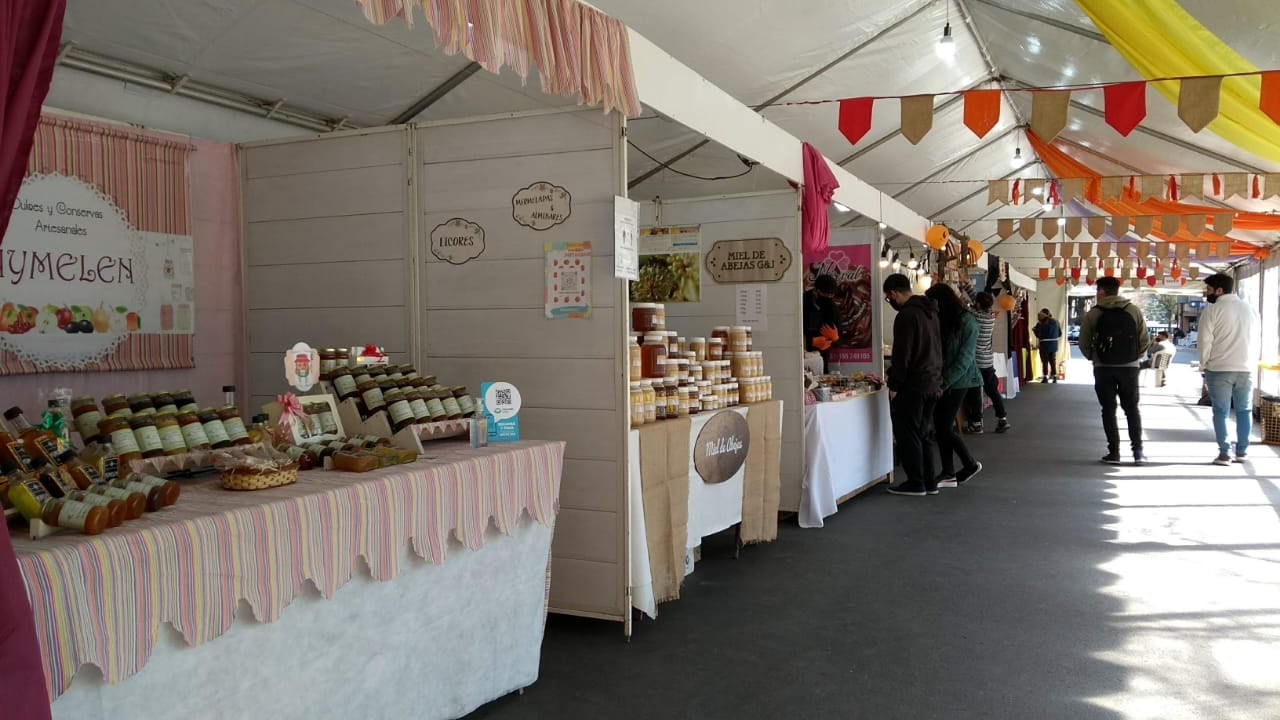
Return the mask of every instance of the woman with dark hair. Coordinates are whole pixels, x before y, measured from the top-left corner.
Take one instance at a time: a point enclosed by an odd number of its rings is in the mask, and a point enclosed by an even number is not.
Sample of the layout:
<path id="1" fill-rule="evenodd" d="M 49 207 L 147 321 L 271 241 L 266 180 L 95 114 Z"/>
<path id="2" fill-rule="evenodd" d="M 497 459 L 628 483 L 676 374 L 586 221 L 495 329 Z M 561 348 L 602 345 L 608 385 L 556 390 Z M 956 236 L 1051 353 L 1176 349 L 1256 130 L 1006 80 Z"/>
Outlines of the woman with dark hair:
<path id="1" fill-rule="evenodd" d="M 936 405 L 934 421 L 941 463 L 938 488 L 953 488 L 962 485 L 982 470 L 982 464 L 974 459 L 958 432 L 957 415 L 969 391 L 982 385 L 982 376 L 976 364 L 976 352 L 979 330 L 977 322 L 951 287 L 944 284 L 937 284 L 926 291 L 926 296 L 935 302 L 939 311 L 939 327 L 943 354 L 942 393 Z M 964 467 L 959 472 L 955 472 L 954 458 L 958 455 Z"/>
<path id="2" fill-rule="evenodd" d="M 1039 313 L 1037 323 L 1033 331 L 1038 340 L 1039 348 L 1039 354 L 1042 365 L 1042 383 L 1058 383 L 1058 357 L 1060 340 L 1062 336 L 1061 326 L 1048 309 L 1042 309 Z"/>

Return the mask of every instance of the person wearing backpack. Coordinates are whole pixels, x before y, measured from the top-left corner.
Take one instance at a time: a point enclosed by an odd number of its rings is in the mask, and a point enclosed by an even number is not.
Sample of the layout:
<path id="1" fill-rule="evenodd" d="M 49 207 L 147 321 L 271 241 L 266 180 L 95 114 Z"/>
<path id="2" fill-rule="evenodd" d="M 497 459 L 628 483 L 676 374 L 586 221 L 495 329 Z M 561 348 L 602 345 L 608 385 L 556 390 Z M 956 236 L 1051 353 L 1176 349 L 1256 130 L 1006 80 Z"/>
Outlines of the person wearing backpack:
<path id="1" fill-rule="evenodd" d="M 1135 464 L 1145 464 L 1139 400 L 1139 365 L 1151 342 L 1145 319 L 1139 307 L 1119 294 L 1120 281 L 1112 276 L 1097 279 L 1097 303 L 1086 315 L 1081 324 L 1079 349 L 1094 365 L 1095 389 L 1101 408 L 1102 419 L 1109 452 L 1101 460 L 1108 465 L 1121 463 L 1119 430 L 1116 416 L 1117 404 L 1124 410 Z"/>

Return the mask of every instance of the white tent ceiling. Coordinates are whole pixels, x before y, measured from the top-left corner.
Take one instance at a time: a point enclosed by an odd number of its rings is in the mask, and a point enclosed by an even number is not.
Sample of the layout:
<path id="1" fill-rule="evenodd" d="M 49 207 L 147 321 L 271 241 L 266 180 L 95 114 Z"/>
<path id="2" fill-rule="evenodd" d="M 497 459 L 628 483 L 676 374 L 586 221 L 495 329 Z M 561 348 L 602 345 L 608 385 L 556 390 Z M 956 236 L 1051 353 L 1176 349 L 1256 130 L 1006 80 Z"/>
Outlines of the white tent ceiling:
<path id="1" fill-rule="evenodd" d="M 939 94 L 933 131 L 916 147 L 898 133 L 898 103 L 878 101 L 871 132 L 854 148 L 838 133 L 836 104 L 784 106 L 777 103 L 856 97 L 952 92 L 977 87 L 1045 86 L 1142 79 L 1107 43 L 1072 0 L 826 0 L 741 2 L 737 0 L 592 0 L 747 105 L 762 106 L 761 114 L 916 211 L 992 243 L 996 219 L 1040 210 L 987 205 L 985 180 L 1014 175 L 1010 160 L 1019 145 L 1027 160 L 1015 174 L 1040 178 L 1044 173 L 1020 134 L 1030 109 L 1020 93 L 1008 96 L 998 126 L 980 141 L 962 125 L 957 97 Z M 272 104 L 323 125 L 372 126 L 398 121 L 452 118 L 573 104 L 540 94 L 535 78 L 525 87 L 517 77 L 472 71 L 467 61 L 438 52 L 425 22 L 411 31 L 398 21 L 381 28 L 368 25 L 351 0 L 69 0 L 63 40 L 74 44 L 59 69 L 49 103 L 56 107 L 228 140 L 249 140 L 296 131 L 233 113 L 206 123 L 155 88 L 185 76 L 188 90 L 248 97 L 254 113 L 264 117 Z M 1209 132 L 1190 133 L 1164 98 L 1150 91 L 1147 121 L 1128 138 L 1122 138 L 1102 122 L 1100 92 L 1077 93 L 1067 130 L 1060 136 L 1073 156 L 1105 174 L 1280 170 L 1279 166 L 1244 152 Z M 761 167 L 751 170 L 733 153 L 650 111 L 631 124 L 630 141 L 671 167 L 665 170 L 636 150 L 631 155 L 632 195 L 640 199 L 728 193 L 782 187 L 785 180 Z M 1252 63 L 1263 69 L 1280 68 L 1280 49 L 1273 40 L 1280 7 L 1274 0 L 1180 0 L 1184 8 Z M 1001 248 L 1028 272 L 1044 260 L 1018 239 Z M 932 50 L 950 20 L 959 50 L 951 63 L 939 59 Z M 1279 211 L 1277 203 L 1232 201 L 1243 210 Z M 836 224 L 869 222 L 833 212 Z M 119 102 L 121 79 L 135 100 Z M 142 68 L 151 73 L 150 85 L 133 76 Z M 1275 237 L 1236 236 L 1268 245 Z M 723 179 L 711 183 L 676 173 Z"/>

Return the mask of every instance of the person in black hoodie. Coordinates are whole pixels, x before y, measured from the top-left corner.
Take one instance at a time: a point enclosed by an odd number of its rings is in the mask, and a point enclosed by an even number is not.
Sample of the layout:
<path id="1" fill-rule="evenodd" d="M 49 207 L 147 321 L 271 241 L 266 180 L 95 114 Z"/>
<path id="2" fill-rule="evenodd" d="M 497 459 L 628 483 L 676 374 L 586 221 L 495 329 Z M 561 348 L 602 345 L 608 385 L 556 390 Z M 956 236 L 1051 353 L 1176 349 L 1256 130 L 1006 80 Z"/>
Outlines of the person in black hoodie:
<path id="1" fill-rule="evenodd" d="M 829 372 L 829 350 L 838 339 L 839 311 L 834 299 L 839 291 L 839 285 L 836 279 L 830 275 L 823 274 L 816 277 L 812 288 L 805 292 L 803 298 L 803 320 L 806 350 L 820 353 L 823 360 L 824 372 Z"/>
<path id="2" fill-rule="evenodd" d="M 903 274 L 892 274 L 883 283 L 884 298 L 898 313 L 894 321 L 892 357 L 886 379 L 890 394 L 892 420 L 898 455 L 907 479 L 889 488 L 889 493 L 916 497 L 938 494 L 937 477 L 934 466 L 935 442 L 933 419 L 934 410 L 942 385 L 942 349 L 939 328 L 938 308 L 931 299 L 913 294 L 911 280 Z"/>

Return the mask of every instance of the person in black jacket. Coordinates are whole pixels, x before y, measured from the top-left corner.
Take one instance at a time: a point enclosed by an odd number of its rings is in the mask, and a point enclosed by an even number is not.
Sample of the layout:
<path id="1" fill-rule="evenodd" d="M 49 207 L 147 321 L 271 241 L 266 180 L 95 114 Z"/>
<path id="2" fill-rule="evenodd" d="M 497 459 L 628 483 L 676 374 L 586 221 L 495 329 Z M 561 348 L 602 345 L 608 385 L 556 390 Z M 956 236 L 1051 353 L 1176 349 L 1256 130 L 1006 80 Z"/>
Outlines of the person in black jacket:
<path id="1" fill-rule="evenodd" d="M 892 356 L 886 379 L 890 395 L 892 420 L 898 455 L 907 479 L 889 488 L 890 493 L 909 496 L 922 496 L 938 494 L 937 476 L 934 465 L 935 446 L 934 410 L 942 385 L 942 349 L 939 330 L 938 308 L 931 299 L 913 294 L 911 280 L 903 274 L 892 274 L 883 283 L 884 298 L 898 313 L 894 321 Z"/>
<path id="2" fill-rule="evenodd" d="M 833 276 L 824 274 L 816 277 L 812 288 L 804 293 L 803 302 L 803 325 L 806 350 L 819 352 L 823 359 L 824 372 L 828 372 L 828 362 L 829 350 L 838 338 L 839 311 L 834 299 L 839 290 L 838 282 Z"/>

